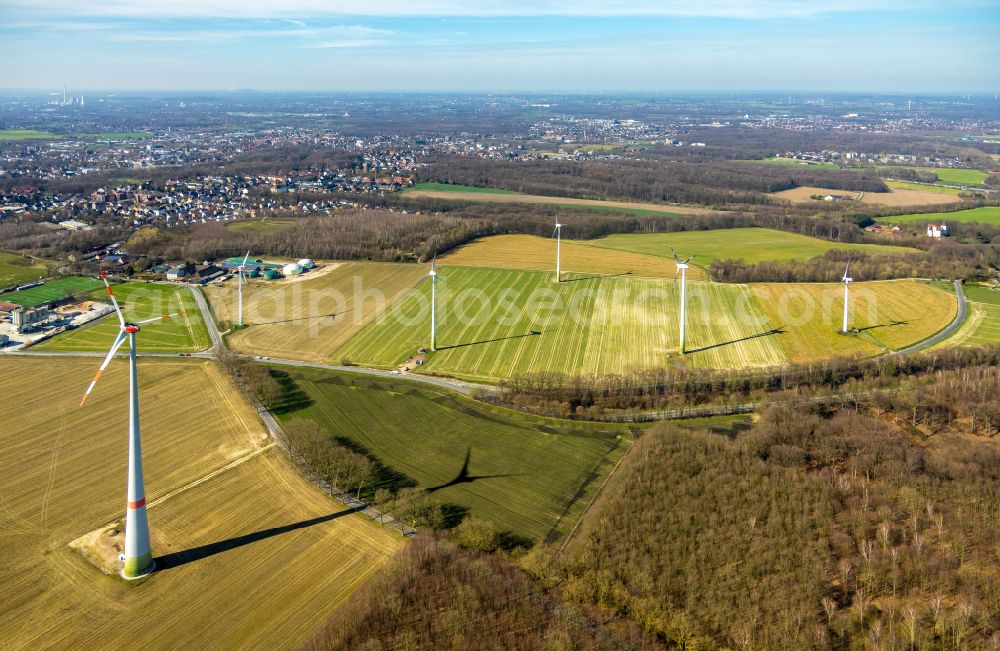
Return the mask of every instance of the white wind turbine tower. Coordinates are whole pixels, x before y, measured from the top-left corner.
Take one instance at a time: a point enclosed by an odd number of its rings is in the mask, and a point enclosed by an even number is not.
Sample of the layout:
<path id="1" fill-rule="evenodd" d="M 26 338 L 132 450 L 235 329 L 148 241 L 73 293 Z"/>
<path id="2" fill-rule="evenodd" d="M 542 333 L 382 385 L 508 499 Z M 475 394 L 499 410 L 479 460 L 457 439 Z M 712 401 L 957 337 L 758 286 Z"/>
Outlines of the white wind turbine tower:
<path id="1" fill-rule="evenodd" d="M 679 347 L 680 354 L 685 354 L 686 318 L 686 271 L 689 267 L 689 263 L 695 256 L 682 260 L 678 256 L 675 250 L 671 248 L 676 265 L 675 278 L 676 282 L 678 272 L 681 276 L 680 312 L 679 335 L 680 342 Z"/>
<path id="2" fill-rule="evenodd" d="M 140 330 L 139 325 L 174 316 L 165 315 L 136 323 L 126 322 L 102 269 L 101 275 L 110 297 L 120 323 L 120 331 L 109 352 L 86 391 L 80 404 L 83 405 L 111 360 L 124 342 L 129 340 L 129 438 L 127 502 L 122 576 L 127 579 L 139 578 L 153 571 L 155 566 L 151 552 L 142 467 L 136 363 L 136 335 Z"/>
<path id="3" fill-rule="evenodd" d="M 849 259 L 843 276 L 841 281 L 844 285 L 844 298 L 843 321 L 843 325 L 842 332 L 847 333 L 848 331 L 849 299 L 849 284 L 854 280 L 848 276 L 850 261 Z"/>
<path id="4" fill-rule="evenodd" d="M 420 282 L 421 283 L 429 279 L 431 282 L 431 343 L 430 347 L 431 351 L 436 351 L 436 326 L 437 322 L 436 307 L 436 285 L 439 279 L 444 283 L 444 278 L 439 276 L 436 270 L 436 252 L 432 261 L 432 266 L 429 272 Z"/>
<path id="5" fill-rule="evenodd" d="M 245 280 L 245 266 L 249 256 L 249 249 L 243 261 L 237 269 L 238 275 L 238 324 L 241 328 L 244 324 L 243 317 L 243 287 Z"/>
<path id="6" fill-rule="evenodd" d="M 550 237 L 554 236 L 557 240 L 556 274 L 555 277 L 557 282 L 561 282 L 560 255 L 561 257 L 561 228 L 564 226 L 557 221 L 555 224 L 553 233 Z"/>

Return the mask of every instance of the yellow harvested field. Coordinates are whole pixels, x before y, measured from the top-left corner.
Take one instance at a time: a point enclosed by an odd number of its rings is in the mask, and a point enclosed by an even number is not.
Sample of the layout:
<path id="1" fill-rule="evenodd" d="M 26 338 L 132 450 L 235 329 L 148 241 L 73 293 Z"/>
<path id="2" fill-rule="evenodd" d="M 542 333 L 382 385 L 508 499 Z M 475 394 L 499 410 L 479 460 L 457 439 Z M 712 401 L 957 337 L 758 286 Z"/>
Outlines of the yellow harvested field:
<path id="1" fill-rule="evenodd" d="M 438 260 L 441 265 L 551 271 L 555 270 L 556 243 L 554 239 L 528 235 L 499 235 L 475 240 L 458 248 Z M 675 271 L 673 260 L 651 255 L 591 246 L 582 241 L 562 240 L 561 266 L 563 273 L 574 273 L 608 275 L 619 275 L 628 274 L 640 277 L 673 278 Z M 703 269 L 692 266 L 687 273 L 690 280 L 707 280 L 707 274 Z"/>
<path id="2" fill-rule="evenodd" d="M 772 195 L 797 203 L 814 202 L 813 195 L 838 195 L 850 197 L 856 201 L 867 203 L 891 206 L 913 206 L 947 204 L 957 203 L 961 201 L 959 196 L 930 191 L 907 189 L 892 189 L 886 193 L 861 192 L 813 187 L 800 187 L 777 192 Z"/>
<path id="3" fill-rule="evenodd" d="M 957 300 L 954 294 L 918 281 L 904 281 L 860 282 L 851 284 L 850 327 L 860 329 L 858 334 L 841 335 L 843 307 L 843 286 L 839 284 L 757 284 L 751 286 L 760 306 L 774 327 L 784 332 L 776 338 L 791 362 L 808 362 L 836 356 L 869 356 L 900 349 L 928 338 L 951 323 L 957 313 Z"/>
<path id="4" fill-rule="evenodd" d="M 98 360 L 90 358 L 6 358 L 0 363 L 4 400 L 0 406 L 0 444 L 0 595 L 0 646 L 6 649 L 65 648 L 269 648 L 294 646 L 304 640 L 331 611 L 403 544 L 401 538 L 358 515 L 345 515 L 343 507 L 303 480 L 267 438 L 262 424 L 213 361 L 140 359 L 143 447 L 153 549 L 159 570 L 143 581 L 131 583 L 103 574 L 68 543 L 123 517 L 127 453 L 127 365 L 115 360 L 84 409 L 77 404 Z"/>
<path id="5" fill-rule="evenodd" d="M 360 330 L 390 307 L 397 298 L 412 288 L 426 272 L 426 267 L 410 264 L 366 262 L 343 262 L 333 269 L 313 277 L 307 274 L 290 282 L 276 282 L 253 278 L 244 288 L 244 319 L 249 327 L 234 332 L 227 337 L 227 345 L 237 351 L 250 354 L 320 362 L 328 362 L 332 354 Z M 223 286 L 206 287 L 205 291 L 217 319 L 237 323 L 237 283 L 231 280 Z"/>
<path id="6" fill-rule="evenodd" d="M 639 210 L 692 215 L 712 215 L 727 214 L 722 211 L 678 204 L 664 204 L 644 202 L 587 199 L 538 195 L 483 192 L 472 192 L 425 190 L 408 190 L 405 195 L 409 198 L 430 198 L 473 202 L 545 204 L 602 208 Z"/>

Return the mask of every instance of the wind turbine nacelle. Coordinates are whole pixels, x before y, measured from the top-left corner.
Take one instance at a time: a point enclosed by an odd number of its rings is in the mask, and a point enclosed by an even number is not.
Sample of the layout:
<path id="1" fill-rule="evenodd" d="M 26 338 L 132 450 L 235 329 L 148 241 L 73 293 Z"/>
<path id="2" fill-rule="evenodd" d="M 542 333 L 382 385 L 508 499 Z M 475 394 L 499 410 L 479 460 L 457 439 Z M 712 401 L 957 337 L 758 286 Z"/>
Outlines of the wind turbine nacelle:
<path id="1" fill-rule="evenodd" d="M 689 267 L 688 263 L 686 263 L 680 262 L 682 263 L 677 263 L 677 268 L 680 269 L 685 270 L 683 269 L 688 269 Z"/>

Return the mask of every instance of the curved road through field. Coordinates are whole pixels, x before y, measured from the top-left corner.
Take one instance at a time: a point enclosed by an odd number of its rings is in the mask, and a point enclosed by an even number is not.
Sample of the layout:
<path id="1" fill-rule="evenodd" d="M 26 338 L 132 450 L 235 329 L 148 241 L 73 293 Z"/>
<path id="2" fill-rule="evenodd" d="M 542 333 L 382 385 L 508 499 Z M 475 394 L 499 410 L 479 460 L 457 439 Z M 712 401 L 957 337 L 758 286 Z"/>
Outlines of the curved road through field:
<path id="1" fill-rule="evenodd" d="M 953 322 L 937 333 L 929 338 L 912 346 L 888 354 L 891 355 L 901 355 L 913 353 L 926 349 L 941 342 L 949 337 L 961 326 L 965 319 L 967 312 L 967 304 L 962 285 L 961 280 L 955 280 L 954 284 L 956 295 L 958 302 L 958 309 L 956 317 Z"/>

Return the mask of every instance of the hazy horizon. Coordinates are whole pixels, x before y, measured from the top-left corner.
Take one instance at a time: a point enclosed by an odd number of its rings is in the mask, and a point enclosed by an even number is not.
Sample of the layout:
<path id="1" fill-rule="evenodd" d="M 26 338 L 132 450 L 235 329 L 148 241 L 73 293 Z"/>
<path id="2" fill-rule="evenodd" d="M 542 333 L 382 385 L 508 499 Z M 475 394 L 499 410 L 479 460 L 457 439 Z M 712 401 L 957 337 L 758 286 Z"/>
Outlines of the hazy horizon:
<path id="1" fill-rule="evenodd" d="M 449 0 L 406 4 L 397 0 L 364 3 L 293 0 L 280 3 L 215 0 L 148 3 L 139 1 L 0 0 L 5 21 L 0 27 L 0 57 L 17 63 L 0 70 L 0 88 L 55 91 L 66 84 L 77 89 L 198 92 L 237 89 L 297 92 L 574 93 L 737 92 L 978 93 L 990 95 L 1000 90 L 999 56 L 1000 6 L 985 0 L 960 0 L 948 4 L 891 0 L 767 0 L 661 1 L 641 0 L 570 2 L 566 0 L 487 2 L 470 5 Z"/>

